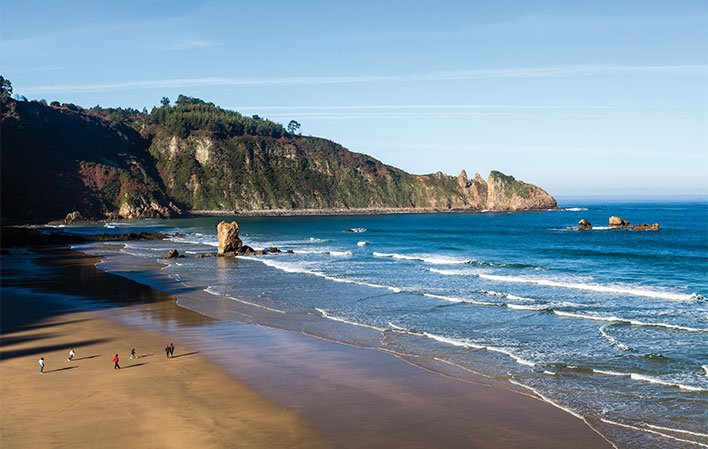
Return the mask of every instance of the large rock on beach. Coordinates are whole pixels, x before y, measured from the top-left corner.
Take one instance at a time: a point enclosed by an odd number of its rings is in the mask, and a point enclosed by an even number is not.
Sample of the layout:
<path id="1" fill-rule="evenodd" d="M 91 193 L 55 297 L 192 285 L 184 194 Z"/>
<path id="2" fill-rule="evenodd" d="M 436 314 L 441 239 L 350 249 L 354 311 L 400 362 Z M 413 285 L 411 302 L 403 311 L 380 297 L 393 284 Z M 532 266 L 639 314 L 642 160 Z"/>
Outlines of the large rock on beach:
<path id="1" fill-rule="evenodd" d="M 592 229 L 592 225 L 589 221 L 585 219 L 581 219 L 578 224 L 578 230 L 588 230 Z"/>
<path id="2" fill-rule="evenodd" d="M 230 223 L 223 221 L 217 225 L 218 243 L 218 255 L 224 255 L 230 253 L 239 253 L 243 245 L 239 237 L 239 225 L 235 220 Z"/>
<path id="3" fill-rule="evenodd" d="M 611 216 L 609 219 L 609 226 L 612 227 L 627 227 L 631 226 L 631 223 L 617 216 Z"/>
<path id="4" fill-rule="evenodd" d="M 166 254 L 166 258 L 169 259 L 178 258 L 179 256 L 179 254 L 177 250 L 175 249 L 170 249 L 172 250 L 168 250 Z"/>

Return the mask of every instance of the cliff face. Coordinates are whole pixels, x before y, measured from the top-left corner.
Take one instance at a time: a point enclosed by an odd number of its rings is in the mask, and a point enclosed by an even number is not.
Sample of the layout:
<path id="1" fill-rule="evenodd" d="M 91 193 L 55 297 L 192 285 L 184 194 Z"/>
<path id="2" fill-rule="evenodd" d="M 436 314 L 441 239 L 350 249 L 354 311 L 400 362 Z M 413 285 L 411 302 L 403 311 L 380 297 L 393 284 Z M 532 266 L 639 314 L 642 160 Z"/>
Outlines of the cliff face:
<path id="1" fill-rule="evenodd" d="M 413 208 L 471 210 L 510 210 L 547 209 L 556 207 L 556 201 L 542 189 L 498 172 L 492 172 L 486 182 L 478 173 L 471 181 L 463 170 L 457 178 L 440 173 L 428 175 L 412 175 L 365 155 L 352 152 L 328 140 L 309 137 L 299 137 L 294 139 L 242 136 L 219 141 L 208 136 L 193 135 L 183 139 L 167 134 L 154 138 L 149 152 L 157 159 L 158 170 L 167 188 L 168 195 L 190 209 L 227 210 L 348 208 Z"/>
<path id="2" fill-rule="evenodd" d="M 0 134 L 0 180 L 2 191 L 1 215 L 3 219 L 30 221 L 58 219 L 73 211 L 79 211 L 86 218 L 110 218 L 167 217 L 179 211 L 165 196 L 151 156 L 146 151 L 147 143 L 134 129 L 122 125 L 110 127 L 100 118 L 65 109 L 48 107 L 38 103 L 9 101 L 3 101 Z"/>
<path id="3" fill-rule="evenodd" d="M 509 210 L 548 209 L 556 206 L 555 200 L 542 189 L 494 171 L 486 181 L 477 174 L 471 181 L 463 170 L 457 178 L 443 174 L 413 175 L 325 139 L 299 136 L 272 137 L 243 134 L 228 136 L 198 128 L 183 136 L 164 126 L 150 122 L 150 114 L 117 121 L 64 108 L 49 107 L 38 103 L 7 100 L 2 104 L 2 219 L 41 221 L 63 218 L 68 212 L 79 211 L 86 218 L 128 218 L 165 217 L 178 215 L 181 209 L 239 211 L 266 209 L 383 208 L 417 208 L 451 210 Z"/>

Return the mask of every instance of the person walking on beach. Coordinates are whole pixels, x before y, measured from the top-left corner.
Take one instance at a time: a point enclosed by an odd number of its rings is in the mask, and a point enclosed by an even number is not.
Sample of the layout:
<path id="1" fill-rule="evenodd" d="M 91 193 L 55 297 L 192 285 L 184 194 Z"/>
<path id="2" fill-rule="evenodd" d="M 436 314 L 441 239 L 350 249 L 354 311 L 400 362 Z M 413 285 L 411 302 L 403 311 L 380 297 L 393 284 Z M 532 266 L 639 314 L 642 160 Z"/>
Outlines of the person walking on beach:
<path id="1" fill-rule="evenodd" d="M 75 352 L 73 348 L 71 348 L 69 352 L 68 359 L 68 361 L 72 361 L 75 355 Z"/>
<path id="2" fill-rule="evenodd" d="M 174 357 L 174 353 L 175 347 L 173 343 L 170 343 L 170 358 Z"/>
<path id="3" fill-rule="evenodd" d="M 38 362 L 40 367 L 40 374 L 43 374 L 44 370 L 45 362 L 43 357 L 41 357 Z"/>
<path id="4" fill-rule="evenodd" d="M 167 359 L 168 358 L 170 358 L 170 347 L 169 345 L 165 347 L 165 351 Z"/>
<path id="5" fill-rule="evenodd" d="M 119 362 L 119 357 L 116 353 L 113 359 L 114 365 L 114 369 L 120 369 Z"/>

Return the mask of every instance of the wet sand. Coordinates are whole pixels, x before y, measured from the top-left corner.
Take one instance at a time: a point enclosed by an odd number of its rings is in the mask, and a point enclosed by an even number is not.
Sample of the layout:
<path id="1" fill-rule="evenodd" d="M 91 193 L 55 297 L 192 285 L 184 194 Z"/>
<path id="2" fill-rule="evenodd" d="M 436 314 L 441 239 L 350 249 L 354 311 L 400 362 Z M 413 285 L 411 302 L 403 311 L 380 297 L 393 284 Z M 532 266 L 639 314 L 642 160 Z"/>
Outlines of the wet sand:
<path id="1" fill-rule="evenodd" d="M 330 447 L 310 426 L 293 412 L 258 394 L 195 351 L 178 343 L 174 358 L 167 359 L 164 350 L 168 337 L 120 325 L 101 316 L 99 311 L 75 311 L 70 298 L 55 293 L 31 291 L 26 288 L 3 286 L 1 297 L 3 324 L 0 345 L 0 446 L 4 448 L 148 448 L 213 448 L 236 447 L 259 448 L 293 448 Z M 112 360 L 115 352 L 119 353 L 121 370 L 114 370 Z M 39 357 L 45 357 L 45 374 L 39 374 Z M 75 347 L 76 357 L 70 362 L 66 359 L 70 347 Z M 128 355 L 134 347 L 139 358 L 131 360 Z M 76 289 L 76 284 L 65 290 Z"/>
<path id="2" fill-rule="evenodd" d="M 171 300 L 150 301 L 145 296 L 148 288 L 157 298 L 164 294 L 118 276 L 106 274 L 92 266 L 96 259 L 78 256 L 74 253 L 52 260 L 53 268 L 60 267 L 66 282 L 78 274 L 66 269 L 72 264 L 80 266 L 81 279 L 88 283 L 105 282 L 105 277 L 125 285 L 124 291 L 137 288 L 142 299 L 140 304 L 125 302 L 123 298 L 96 312 L 98 316 L 129 323 L 154 336 L 158 353 L 145 359 L 151 363 L 127 371 L 163 370 L 165 378 L 176 382 L 178 377 L 187 383 L 177 390 L 185 390 L 205 374 L 196 367 L 183 377 L 172 371 L 173 367 L 202 357 L 223 367 L 241 386 L 245 383 L 256 398 L 269 397 L 278 417 L 286 416 L 297 430 L 298 441 L 306 441 L 302 447 L 315 447 L 322 442 L 313 437 L 307 423 L 332 446 L 347 448 L 371 447 L 442 448 L 608 448 L 613 447 L 583 421 L 545 402 L 510 391 L 448 377 L 425 370 L 387 353 L 344 345 L 293 332 L 247 324 L 212 320 L 179 307 Z M 179 408 L 159 415 L 158 421 L 175 419 L 176 429 L 193 428 L 200 418 L 191 419 L 192 409 L 205 413 L 213 407 L 203 398 L 220 395 L 222 381 L 213 379 L 202 385 L 200 393 L 190 395 L 190 406 L 179 414 Z M 27 403 L 29 414 L 37 392 L 30 387 L 51 376 L 36 374 L 38 355 L 34 354 L 14 369 L 31 384 L 27 391 L 14 398 Z M 185 345 L 200 353 L 165 361 L 163 350 L 167 335 L 177 340 L 178 348 Z M 110 375 L 106 388 L 116 388 L 109 355 L 85 361 L 96 364 L 95 374 Z M 156 383 L 150 378 L 140 378 L 129 383 L 120 398 L 132 404 L 135 400 L 126 398 L 137 385 L 149 392 Z M 230 400 L 218 415 L 245 412 L 242 400 Z M 3 405 L 13 386 L 5 382 L 5 365 L 14 359 L 0 362 L 3 371 L 2 390 Z M 111 419 L 110 402 L 101 401 L 105 408 L 91 415 L 96 419 Z M 165 447 L 164 433 L 158 426 L 144 431 Z M 85 335 L 85 339 L 105 338 L 100 325 Z M 52 327 L 42 323 L 34 331 L 42 333 L 52 332 Z M 73 369 L 50 374 L 67 377 L 81 370 Z M 15 428 L 6 424 L 5 405 L 2 406 L 2 430 Z M 232 447 L 224 440 L 210 440 L 214 447 Z M 224 428 L 226 423 L 210 420 L 209 429 Z M 36 427 L 41 422 L 28 419 L 24 429 Z M 55 418 L 58 424 L 70 422 L 63 413 Z M 51 356 L 65 361 L 64 349 Z M 261 436 L 268 432 L 265 422 Z M 276 433 L 282 437 L 283 426 Z M 151 445 L 139 440 L 142 447 Z M 121 425 L 117 432 L 126 433 Z"/>

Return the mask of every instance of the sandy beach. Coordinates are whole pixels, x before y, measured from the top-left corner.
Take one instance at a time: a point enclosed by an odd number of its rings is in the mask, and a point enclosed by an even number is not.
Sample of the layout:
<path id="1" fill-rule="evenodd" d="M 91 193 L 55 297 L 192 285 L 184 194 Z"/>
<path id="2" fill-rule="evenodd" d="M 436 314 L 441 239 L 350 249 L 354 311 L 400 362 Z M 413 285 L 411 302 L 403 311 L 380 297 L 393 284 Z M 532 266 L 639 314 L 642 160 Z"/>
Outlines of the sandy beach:
<path id="1" fill-rule="evenodd" d="M 118 447 L 211 448 L 236 447 L 261 448 L 295 448 L 328 447 L 302 419 L 234 379 L 194 351 L 178 346 L 173 359 L 167 359 L 164 352 L 167 337 L 120 326 L 89 311 L 59 314 L 2 334 L 0 431 L 2 448 Z M 21 302 L 35 309 L 52 300 L 51 296 L 6 288 L 3 292 L 3 313 L 21 319 L 19 307 L 4 307 L 9 302 Z M 66 361 L 69 347 L 74 347 L 77 353 L 73 362 Z M 45 374 L 39 374 L 38 357 L 45 357 Z M 114 370 L 112 359 L 119 352 L 121 370 Z M 128 353 L 135 347 L 139 358 L 131 361 Z"/>
<path id="2" fill-rule="evenodd" d="M 0 430 L 2 447 L 277 447 L 300 448 L 336 447 L 605 448 L 613 447 L 582 420 L 535 398 L 473 382 L 467 382 L 433 373 L 386 353 L 344 345 L 293 332 L 247 324 L 219 322 L 177 306 L 173 297 L 122 277 L 103 272 L 94 266 L 98 259 L 75 251 L 53 250 L 36 258 L 52 276 L 23 269 L 21 264 L 5 259 L 2 298 L 2 352 L 0 356 Z M 173 360 L 165 358 L 164 347 L 171 340 L 178 346 Z M 134 316 L 148 324 L 137 328 L 118 323 Z M 76 310 L 77 300 L 92 302 L 95 311 Z M 122 370 L 114 370 L 111 360 L 116 352 L 120 354 Z M 66 354 L 72 345 L 77 351 L 76 359 L 68 363 Z M 38 357 L 46 358 L 45 374 L 39 375 Z M 132 360 L 127 356 L 133 347 L 141 358 Z"/>

